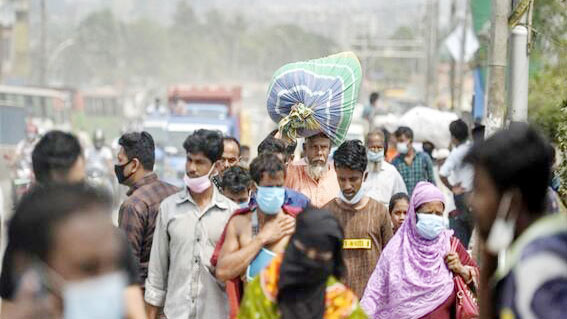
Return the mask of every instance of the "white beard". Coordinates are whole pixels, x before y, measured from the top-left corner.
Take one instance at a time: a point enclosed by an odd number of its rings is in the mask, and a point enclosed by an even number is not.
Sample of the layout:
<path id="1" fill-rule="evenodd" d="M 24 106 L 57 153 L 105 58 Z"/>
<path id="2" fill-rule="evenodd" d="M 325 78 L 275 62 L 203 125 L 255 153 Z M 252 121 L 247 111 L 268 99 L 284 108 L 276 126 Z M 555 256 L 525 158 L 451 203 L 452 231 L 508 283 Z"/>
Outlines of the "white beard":
<path id="1" fill-rule="evenodd" d="M 327 172 L 327 165 L 325 164 L 308 164 L 307 171 L 308 175 L 313 179 L 317 181 Z"/>
<path id="2" fill-rule="evenodd" d="M 381 170 L 382 163 L 380 162 L 368 162 L 368 171 L 371 173 L 379 173 Z"/>

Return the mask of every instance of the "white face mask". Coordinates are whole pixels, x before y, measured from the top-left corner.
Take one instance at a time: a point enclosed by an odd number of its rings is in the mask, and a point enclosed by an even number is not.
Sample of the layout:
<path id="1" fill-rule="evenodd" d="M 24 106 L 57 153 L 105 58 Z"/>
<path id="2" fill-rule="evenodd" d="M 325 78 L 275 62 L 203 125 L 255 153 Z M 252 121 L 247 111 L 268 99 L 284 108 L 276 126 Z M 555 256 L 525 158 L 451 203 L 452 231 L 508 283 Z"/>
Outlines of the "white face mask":
<path id="1" fill-rule="evenodd" d="M 401 154 L 406 154 L 410 151 L 409 150 L 408 144 L 400 142 L 398 143 L 397 144 L 397 151 Z"/>
<path id="2" fill-rule="evenodd" d="M 512 193 L 506 192 L 501 198 L 496 218 L 491 227 L 486 243 L 486 249 L 491 253 L 495 255 L 508 248 L 513 241 L 514 237 L 515 227 L 517 215 L 513 212 L 510 212 L 510 210 L 512 199 Z M 507 214 L 510 214 L 510 218 L 506 219 Z"/>
<path id="3" fill-rule="evenodd" d="M 102 318 L 109 319 L 122 319 L 125 312 L 123 297 L 124 290 L 127 282 L 126 277 L 122 272 L 115 272 L 90 279 L 82 281 L 66 283 L 63 288 L 63 297 L 64 319 L 98 319 Z"/>
<path id="4" fill-rule="evenodd" d="M 367 189 L 366 184 L 363 182 L 360 189 L 359 190 L 350 200 L 345 197 L 342 191 L 339 191 L 339 198 L 345 203 L 349 205 L 354 205 L 360 202 L 365 195 L 366 195 Z"/>

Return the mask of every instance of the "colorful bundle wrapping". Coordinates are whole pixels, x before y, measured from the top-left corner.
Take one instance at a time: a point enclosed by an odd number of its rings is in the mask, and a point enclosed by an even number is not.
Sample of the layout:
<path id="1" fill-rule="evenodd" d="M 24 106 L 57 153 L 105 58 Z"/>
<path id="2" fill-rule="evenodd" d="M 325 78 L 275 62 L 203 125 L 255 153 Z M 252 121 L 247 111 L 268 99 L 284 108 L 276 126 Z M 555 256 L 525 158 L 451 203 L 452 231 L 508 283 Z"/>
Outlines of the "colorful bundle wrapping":
<path id="1" fill-rule="evenodd" d="M 351 52 L 343 52 L 323 58 L 302 62 L 291 63 L 283 66 L 275 72 L 268 91 L 267 108 L 271 119 L 276 122 L 283 137 L 290 139 L 295 139 L 299 137 L 308 137 L 322 132 L 330 138 L 334 145 L 339 145 L 345 140 L 360 89 L 362 74 L 360 63 L 355 54 Z"/>

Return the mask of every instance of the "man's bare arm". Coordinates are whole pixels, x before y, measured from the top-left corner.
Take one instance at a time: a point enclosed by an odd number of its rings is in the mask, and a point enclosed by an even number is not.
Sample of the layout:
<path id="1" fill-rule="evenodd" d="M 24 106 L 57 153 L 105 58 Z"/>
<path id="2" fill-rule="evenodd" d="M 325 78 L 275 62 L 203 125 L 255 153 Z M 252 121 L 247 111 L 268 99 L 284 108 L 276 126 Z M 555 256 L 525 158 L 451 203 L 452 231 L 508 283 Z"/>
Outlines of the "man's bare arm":
<path id="1" fill-rule="evenodd" d="M 266 223 L 262 228 L 259 234 L 244 246 L 240 246 L 236 223 L 237 219 L 235 218 L 229 223 L 225 242 L 221 250 L 215 274 L 218 280 L 225 281 L 236 278 L 244 273 L 247 267 L 263 247 L 272 243 L 276 242 L 282 238 L 293 233 L 295 228 L 295 219 L 289 216 L 280 215 L 276 218 Z M 242 231 L 252 231 L 250 228 Z"/>
<path id="2" fill-rule="evenodd" d="M 240 246 L 238 229 L 236 228 L 237 218 L 233 218 L 230 222 L 227 228 L 226 238 L 220 252 L 215 275 L 217 279 L 224 282 L 238 277 L 244 273 L 247 267 L 262 248 L 268 243 L 260 234 L 251 240 L 246 246 L 242 247 Z"/>

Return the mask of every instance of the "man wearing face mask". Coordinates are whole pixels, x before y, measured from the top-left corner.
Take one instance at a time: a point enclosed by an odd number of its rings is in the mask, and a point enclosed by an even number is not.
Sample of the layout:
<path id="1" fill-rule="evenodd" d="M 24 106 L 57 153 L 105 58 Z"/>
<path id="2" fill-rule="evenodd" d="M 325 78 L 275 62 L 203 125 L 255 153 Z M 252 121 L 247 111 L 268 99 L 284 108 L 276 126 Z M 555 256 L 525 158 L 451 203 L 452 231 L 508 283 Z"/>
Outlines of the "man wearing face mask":
<path id="1" fill-rule="evenodd" d="M 325 134 L 322 133 L 306 138 L 303 145 L 306 156 L 306 161 L 295 162 L 288 166 L 288 175 L 286 179 L 286 187 L 302 193 L 307 196 L 315 207 L 321 207 L 333 199 L 340 189 L 336 179 L 336 173 L 333 167 L 328 163 L 328 159 L 331 149 L 331 141 Z"/>
<path id="2" fill-rule="evenodd" d="M 518 125 L 497 133 L 485 141 L 474 145 L 464 161 L 474 165 L 475 173 L 471 208 L 476 219 L 478 232 L 483 243 L 481 281 L 480 286 L 481 318 L 536 318 L 555 319 L 564 318 L 567 311 L 566 293 L 567 289 L 567 217 L 563 214 L 546 215 L 545 200 L 552 166 L 551 146 L 538 132 L 526 125 Z M 498 260 L 499 253 L 505 257 Z"/>
<path id="3" fill-rule="evenodd" d="M 16 289 L 11 303 L 2 305 L 2 318 L 11 319 L 59 318 L 72 319 L 121 319 L 126 317 L 126 302 L 124 293 L 127 283 L 127 277 L 120 267 L 122 254 L 120 240 L 109 218 L 111 210 L 111 202 L 107 195 L 84 185 L 60 185 L 35 188 L 25 195 L 17 207 L 8 229 L 8 238 L 11 244 L 10 249 L 13 264 L 11 268 L 18 270 Z"/>
<path id="4" fill-rule="evenodd" d="M 231 304 L 231 318 L 236 315 L 241 294 L 242 287 L 240 277 L 251 279 L 270 261 L 274 254 L 283 252 L 295 227 L 295 216 L 308 206 L 309 200 L 303 195 L 283 187 L 285 176 L 285 166 L 275 154 L 262 154 L 251 162 L 252 178 L 256 185 L 257 192 L 247 207 L 238 211 L 232 216 L 216 249 L 211 262 L 217 266 L 216 275 L 219 280 L 230 281 L 227 287 Z"/>
<path id="5" fill-rule="evenodd" d="M 271 262 L 254 280 L 247 285 L 242 305 L 238 317 L 243 318 L 322 319 L 340 318 L 345 319 L 367 319 L 359 304 L 357 296 L 338 280 L 343 276 L 344 268 L 342 253 L 343 233 L 338 221 L 327 211 L 310 208 L 297 217 L 297 229 L 283 255 L 279 254 Z"/>
<path id="6" fill-rule="evenodd" d="M 237 205 L 221 194 L 210 179 L 216 163 L 221 159 L 223 152 L 223 140 L 220 132 L 201 129 L 195 132 L 187 138 L 183 145 L 187 153 L 186 174 L 184 179 L 186 187 L 181 191 L 169 197 L 162 202 L 157 220 L 151 251 L 145 295 L 149 319 L 157 319 L 161 307 L 167 318 L 177 318 L 194 319 L 198 318 L 219 319 L 226 319 L 228 313 L 227 300 L 223 285 L 217 281 L 214 275 L 215 270 L 210 261 L 211 256 L 231 213 L 237 209 Z"/>
<path id="7" fill-rule="evenodd" d="M 409 195 L 411 196 L 416 185 L 422 181 L 429 182 L 435 185 L 435 179 L 433 171 L 433 165 L 431 159 L 426 153 L 416 151 L 413 145 L 413 140 L 414 134 L 410 127 L 401 126 L 396 130 L 395 135 L 398 142 L 397 145 L 397 150 L 399 154 L 392 162 L 402 177 L 406 185 Z"/>
<path id="8" fill-rule="evenodd" d="M 392 196 L 398 193 L 407 193 L 405 182 L 394 166 L 384 160 L 384 152 L 387 146 L 383 130 L 378 129 L 367 134 L 366 143 L 368 159 L 368 176 L 365 183 L 367 186 L 367 195 L 377 201 L 389 206 L 389 202 Z"/>
<path id="9" fill-rule="evenodd" d="M 78 139 L 70 133 L 55 130 L 46 133 L 37 144 L 32 153 L 32 162 L 37 184 L 35 188 L 45 189 L 65 185 L 72 185 L 76 187 L 84 186 L 86 175 L 83 151 Z M 143 302 L 139 285 L 138 272 L 133 260 L 131 252 L 124 248 L 121 265 L 128 273 L 128 286 L 125 291 L 127 298 L 127 318 L 140 318 L 140 314 L 144 314 Z M 12 269 L 12 243 L 9 241 L 4 257 L 2 271 L 0 278 L 0 295 L 3 299 L 2 308 L 11 306 L 8 300 L 12 300 L 15 296 L 14 276 L 17 272 Z M 124 238 L 123 246 L 127 248 L 128 244 Z M 106 217 L 110 220 L 111 213 Z"/>
<path id="10" fill-rule="evenodd" d="M 126 234 L 138 268 L 143 289 L 147 275 L 153 236 L 160 203 L 166 198 L 179 191 L 176 187 L 159 180 L 153 170 L 155 159 L 155 148 L 152 136 L 146 132 L 133 132 L 122 135 L 119 140 L 120 149 L 117 155 L 118 164 L 114 168 L 119 183 L 128 186 L 127 198 L 120 207 L 118 220 L 119 226 Z"/>
<path id="11" fill-rule="evenodd" d="M 343 254 L 347 270 L 345 279 L 345 284 L 353 290 L 359 298 L 362 297 L 365 287 L 379 259 L 381 252 L 393 235 L 392 222 L 386 207 L 381 203 L 367 196 L 367 185 L 364 181 L 367 177 L 367 156 L 365 148 L 360 140 L 350 140 L 342 144 L 334 153 L 334 164 L 341 190 L 336 198 L 322 208 L 332 213 L 337 219 L 344 230 Z"/>

